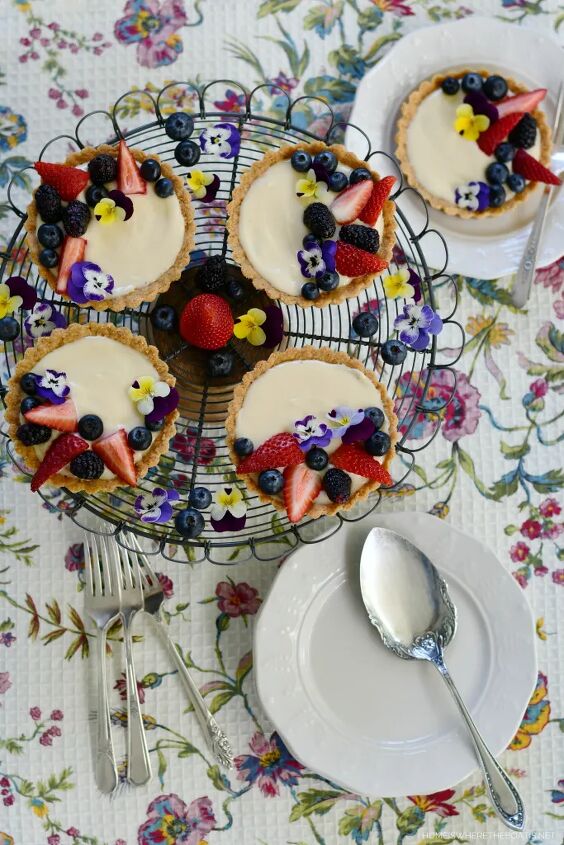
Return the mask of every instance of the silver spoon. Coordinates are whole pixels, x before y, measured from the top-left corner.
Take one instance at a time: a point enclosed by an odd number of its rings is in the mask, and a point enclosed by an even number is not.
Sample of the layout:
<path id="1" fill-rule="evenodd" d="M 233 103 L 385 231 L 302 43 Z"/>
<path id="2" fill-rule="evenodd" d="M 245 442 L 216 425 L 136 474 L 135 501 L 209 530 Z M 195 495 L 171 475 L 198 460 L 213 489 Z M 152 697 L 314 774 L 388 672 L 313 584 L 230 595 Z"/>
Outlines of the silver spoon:
<path id="1" fill-rule="evenodd" d="M 455 634 L 457 620 L 456 609 L 450 598 L 446 584 L 426 555 L 406 539 L 393 531 L 382 528 L 373 528 L 363 546 L 360 568 L 360 585 L 363 599 L 370 621 L 377 629 L 385 645 L 403 659 L 420 659 L 430 661 L 440 673 L 453 697 L 465 721 L 484 775 L 487 790 L 496 813 L 509 828 L 519 831 L 523 830 L 525 817 L 523 803 L 517 791 L 505 772 L 488 749 L 469 713 L 444 662 L 443 651 Z"/>

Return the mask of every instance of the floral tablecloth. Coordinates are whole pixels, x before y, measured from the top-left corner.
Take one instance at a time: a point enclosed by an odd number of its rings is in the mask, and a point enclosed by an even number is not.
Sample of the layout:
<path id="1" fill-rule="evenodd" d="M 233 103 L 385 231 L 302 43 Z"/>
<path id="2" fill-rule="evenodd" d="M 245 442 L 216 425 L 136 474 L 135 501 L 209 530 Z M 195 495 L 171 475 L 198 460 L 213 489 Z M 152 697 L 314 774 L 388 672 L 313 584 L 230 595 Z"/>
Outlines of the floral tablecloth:
<path id="1" fill-rule="evenodd" d="M 144 789 L 122 787 L 113 801 L 99 796 L 94 785 L 88 695 L 93 682 L 89 632 L 82 605 L 84 559 L 79 530 L 50 503 L 40 504 L 4 454 L 1 459 L 0 564 L 0 845 L 196 845 L 222 843 L 250 845 L 416 842 L 462 842 L 504 834 L 492 814 L 478 775 L 437 794 L 396 799 L 350 794 L 295 762 L 263 715 L 254 690 L 251 649 L 253 620 L 276 572 L 277 564 L 244 563 L 226 570 L 209 565 L 182 566 L 161 562 L 161 577 L 169 600 L 169 626 L 209 703 L 234 741 L 237 768 L 227 775 L 214 766 L 167 658 L 148 629 L 138 657 L 139 684 L 155 777 Z M 406 31 L 479 12 L 564 37 L 564 7 L 555 0 L 487 0 L 463 5 L 447 0 L 159 0 L 1 0 L 0 15 L 0 248 L 14 223 L 3 193 L 12 174 L 33 160 L 45 141 L 72 125 L 87 110 L 107 107 L 124 91 L 134 86 L 157 91 L 165 82 L 183 78 L 197 83 L 228 76 L 250 86 L 273 79 L 291 95 L 318 94 L 328 99 L 340 116 L 348 115 L 358 80 Z M 458 388 L 433 445 L 419 456 L 416 474 L 390 507 L 425 510 L 487 540 L 527 594 L 536 618 L 539 673 L 536 689 L 503 762 L 517 782 L 528 808 L 527 842 L 561 841 L 564 815 L 564 723 L 562 637 L 564 570 L 562 562 L 562 418 L 564 259 L 537 273 L 531 300 L 524 311 L 512 309 L 504 283 L 460 278 L 460 317 L 469 339 L 458 369 Z M 121 761 L 124 753 L 125 687 L 120 643 L 116 631 L 111 665 L 113 722 Z M 227 113 L 240 105 L 240 91 L 225 83 L 217 88 L 216 107 Z M 139 107 L 126 101 L 121 114 L 130 121 L 139 118 Z M 430 388 L 438 398 L 448 388 L 438 373 Z M 412 431 L 418 439 L 427 435 L 422 425 Z M 264 109 L 276 109 L 265 92 Z M 386 691 L 393 712 L 394 690 Z"/>

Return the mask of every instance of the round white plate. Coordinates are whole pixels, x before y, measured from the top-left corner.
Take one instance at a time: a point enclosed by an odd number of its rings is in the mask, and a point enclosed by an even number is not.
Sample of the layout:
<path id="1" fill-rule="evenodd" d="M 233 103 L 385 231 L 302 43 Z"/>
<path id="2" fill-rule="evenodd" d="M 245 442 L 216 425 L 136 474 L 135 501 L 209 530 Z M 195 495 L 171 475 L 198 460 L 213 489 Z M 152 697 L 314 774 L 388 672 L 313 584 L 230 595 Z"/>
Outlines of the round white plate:
<path id="1" fill-rule="evenodd" d="M 493 753 L 498 754 L 507 747 L 519 726 L 537 677 L 533 619 L 522 590 L 489 550 L 479 542 L 430 515 L 411 513 L 374 517 L 343 527 L 334 537 L 320 545 L 302 546 L 284 563 L 261 610 L 255 630 L 254 661 L 258 694 L 264 709 L 294 756 L 309 768 L 360 794 L 395 796 L 432 793 L 456 784 L 478 767 L 462 721 L 441 678 L 431 664 L 400 659 L 386 649 L 367 617 L 359 590 L 359 560 L 364 539 L 374 525 L 386 526 L 406 536 L 431 558 L 446 579 L 459 616 L 457 633 L 445 653 L 446 662 L 470 711 Z"/>
<path id="2" fill-rule="evenodd" d="M 369 136 L 373 149 L 394 153 L 396 124 L 401 103 L 422 80 L 446 69 L 471 66 L 508 74 L 532 88 L 546 87 L 549 92 L 542 105 L 551 126 L 562 73 L 564 52 L 553 38 L 532 29 L 477 16 L 470 16 L 462 20 L 419 29 L 403 37 L 393 48 L 360 82 L 350 121 L 363 129 Z M 445 236 L 449 250 L 449 271 L 486 279 L 493 279 L 517 271 L 532 222 L 542 195 L 540 186 L 528 200 L 500 217 L 466 220 L 452 217 L 429 207 L 430 226 L 435 227 Z M 555 189 L 537 265 L 546 266 L 561 257 L 564 252 L 564 188 Z M 420 201 L 408 195 L 401 206 L 416 232 L 424 226 L 425 220 Z M 443 267 L 444 251 L 437 238 L 430 236 L 421 243 L 430 267 Z M 349 128 L 346 137 L 346 146 L 362 157 L 366 155 L 366 142 L 358 132 Z M 559 159 L 553 158 L 553 167 L 557 172 L 564 169 L 562 152 Z"/>

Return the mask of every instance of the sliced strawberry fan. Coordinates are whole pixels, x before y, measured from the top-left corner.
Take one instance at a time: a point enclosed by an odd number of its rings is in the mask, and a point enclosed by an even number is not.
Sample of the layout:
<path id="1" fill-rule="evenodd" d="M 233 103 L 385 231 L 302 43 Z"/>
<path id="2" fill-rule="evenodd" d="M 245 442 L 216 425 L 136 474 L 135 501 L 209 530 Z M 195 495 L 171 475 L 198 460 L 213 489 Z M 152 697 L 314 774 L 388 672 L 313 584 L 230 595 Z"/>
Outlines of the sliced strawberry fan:
<path id="1" fill-rule="evenodd" d="M 244 474 L 260 472 L 264 470 L 280 468 L 305 462 L 305 454 L 300 448 L 295 438 L 290 433 L 280 433 L 270 438 L 262 444 L 250 455 L 242 460 L 237 467 L 237 474 Z"/>

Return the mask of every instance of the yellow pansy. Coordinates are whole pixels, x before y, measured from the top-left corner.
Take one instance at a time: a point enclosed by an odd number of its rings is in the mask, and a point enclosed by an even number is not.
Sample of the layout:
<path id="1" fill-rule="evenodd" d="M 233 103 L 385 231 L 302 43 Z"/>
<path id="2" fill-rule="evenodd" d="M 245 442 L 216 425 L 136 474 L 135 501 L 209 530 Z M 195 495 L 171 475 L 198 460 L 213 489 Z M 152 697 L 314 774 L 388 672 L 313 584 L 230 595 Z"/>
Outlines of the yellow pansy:
<path id="1" fill-rule="evenodd" d="M 328 203 L 330 198 L 328 188 L 326 183 L 322 181 L 318 181 L 314 170 L 311 168 L 305 177 L 298 179 L 296 186 L 296 194 L 302 201 L 308 204 L 315 201 L 319 201 Z"/>
<path id="2" fill-rule="evenodd" d="M 12 296 L 8 285 L 4 284 L 0 284 L 0 319 L 2 319 L 13 312 L 22 305 L 23 301 L 22 297 L 18 296 Z"/>
<path id="3" fill-rule="evenodd" d="M 486 115 L 480 114 L 475 115 L 472 106 L 466 103 L 458 106 L 456 113 L 456 118 L 454 124 L 455 131 L 459 134 L 466 140 L 473 141 L 477 141 L 480 134 L 488 129 L 490 125 L 490 120 Z"/>
<path id="4" fill-rule="evenodd" d="M 383 286 L 387 297 L 391 299 L 402 298 L 408 299 L 413 297 L 415 293 L 414 287 L 409 283 L 410 273 L 408 269 L 403 268 L 396 273 L 390 275 L 383 280 Z"/>
<path id="5" fill-rule="evenodd" d="M 193 170 L 185 176 L 188 187 L 196 199 L 202 199 L 206 194 L 208 185 L 211 185 L 214 180 L 214 174 L 208 173 L 198 170 Z"/>
<path id="6" fill-rule="evenodd" d="M 94 215 L 100 223 L 107 224 L 111 224 L 117 222 L 122 222 L 125 220 L 126 214 L 125 210 L 116 204 L 114 200 L 109 197 L 105 197 L 97 203 L 94 209 Z"/>
<path id="7" fill-rule="evenodd" d="M 266 313 L 261 309 L 255 308 L 251 308 L 247 313 L 240 316 L 239 321 L 234 327 L 234 335 L 241 340 L 246 339 L 252 346 L 261 346 L 266 341 L 266 335 L 264 331 L 261 327 L 266 320 Z"/>
<path id="8" fill-rule="evenodd" d="M 153 397 L 167 397 L 170 391 L 170 386 L 165 382 L 156 380 L 150 376 L 146 376 L 135 380 L 129 390 L 129 397 L 137 405 L 137 409 L 141 414 L 145 416 L 153 411 L 154 406 Z"/>

